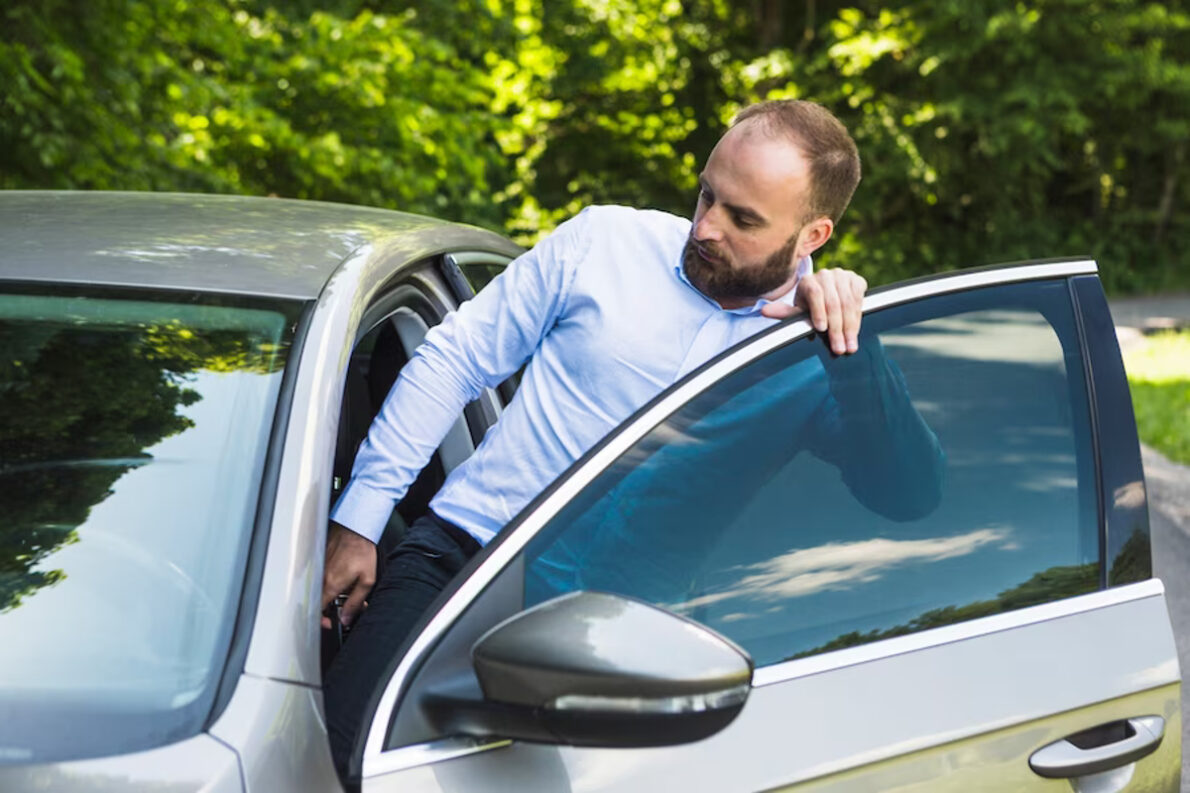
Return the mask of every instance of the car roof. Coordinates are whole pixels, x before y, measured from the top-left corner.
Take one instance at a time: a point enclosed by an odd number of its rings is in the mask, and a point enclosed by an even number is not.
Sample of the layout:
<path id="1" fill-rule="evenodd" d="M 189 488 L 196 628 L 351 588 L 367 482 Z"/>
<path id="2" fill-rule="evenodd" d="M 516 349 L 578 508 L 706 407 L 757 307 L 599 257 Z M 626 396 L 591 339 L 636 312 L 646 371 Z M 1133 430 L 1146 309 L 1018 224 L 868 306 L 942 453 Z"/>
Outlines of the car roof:
<path id="1" fill-rule="evenodd" d="M 198 194 L 107 192 L 0 191 L 0 279 L 197 290 L 313 300 L 339 265 L 351 254 L 381 250 L 411 261 L 448 250 L 488 251 L 515 255 L 519 248 L 493 232 L 416 215 L 360 206 L 275 198 Z"/>

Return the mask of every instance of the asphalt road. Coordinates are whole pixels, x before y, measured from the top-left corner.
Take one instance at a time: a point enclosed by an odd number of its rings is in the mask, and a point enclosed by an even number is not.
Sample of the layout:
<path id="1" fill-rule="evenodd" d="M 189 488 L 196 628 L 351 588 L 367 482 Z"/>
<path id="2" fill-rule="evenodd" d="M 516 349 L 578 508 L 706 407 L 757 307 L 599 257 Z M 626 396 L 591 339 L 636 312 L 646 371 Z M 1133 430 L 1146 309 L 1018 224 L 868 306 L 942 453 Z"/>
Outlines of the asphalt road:
<path id="1" fill-rule="evenodd" d="M 1183 734 L 1182 739 L 1183 757 L 1182 793 L 1190 793 L 1190 687 L 1184 682 L 1190 670 L 1190 468 L 1172 462 L 1146 447 L 1143 452 L 1149 503 L 1155 575 L 1163 581 L 1184 681 L 1182 706 Z"/>

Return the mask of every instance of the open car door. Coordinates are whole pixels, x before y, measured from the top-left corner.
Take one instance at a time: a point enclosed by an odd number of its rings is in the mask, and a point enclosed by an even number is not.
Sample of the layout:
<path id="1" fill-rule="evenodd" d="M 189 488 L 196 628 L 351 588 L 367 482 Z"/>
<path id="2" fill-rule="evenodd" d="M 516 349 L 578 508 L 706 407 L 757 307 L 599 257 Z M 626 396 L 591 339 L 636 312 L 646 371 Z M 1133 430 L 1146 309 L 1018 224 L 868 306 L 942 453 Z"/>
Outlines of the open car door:
<path id="1" fill-rule="evenodd" d="M 1180 772 L 1180 674 L 1162 586 L 1152 575 L 1144 481 L 1123 365 L 1093 261 L 1058 261 L 967 271 L 875 290 L 867 297 L 859 354 L 834 359 L 804 320 L 788 321 L 729 350 L 660 395 L 577 463 L 480 554 L 445 594 L 376 697 L 371 726 L 354 759 L 353 780 L 364 791 L 754 791 L 1130 790 L 1177 791 Z"/>

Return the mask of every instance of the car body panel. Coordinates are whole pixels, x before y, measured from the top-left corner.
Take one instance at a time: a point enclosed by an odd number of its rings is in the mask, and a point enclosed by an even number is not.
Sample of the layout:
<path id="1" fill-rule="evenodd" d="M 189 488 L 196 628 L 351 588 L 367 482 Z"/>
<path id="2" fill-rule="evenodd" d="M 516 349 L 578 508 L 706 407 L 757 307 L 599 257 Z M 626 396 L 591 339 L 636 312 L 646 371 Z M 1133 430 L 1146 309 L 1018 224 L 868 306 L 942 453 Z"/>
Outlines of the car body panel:
<path id="1" fill-rule="evenodd" d="M 0 255 L 5 279 L 182 289 L 306 299 L 317 299 L 332 272 L 352 253 L 370 245 L 385 257 L 409 262 L 454 249 L 506 252 L 519 249 L 495 233 L 415 215 L 366 207 L 273 198 L 158 193 L 2 191 L 0 201 Z"/>
<path id="2" fill-rule="evenodd" d="M 1103 774 L 1104 789 L 1127 791 L 1167 791 L 1178 789 L 1177 744 L 1182 725 L 1176 706 L 1180 696 L 1179 685 L 1173 684 L 1136 693 L 1070 712 L 1020 724 L 883 761 L 795 786 L 772 789 L 784 793 L 857 793 L 876 790 L 903 793 L 962 793 L 981 790 L 1071 790 L 1069 781 L 1040 779 L 1027 765 L 1029 752 L 1080 730 L 1087 721 L 1098 724 L 1124 719 L 1139 713 L 1165 714 L 1165 739 L 1153 755 L 1121 768 L 1119 773 Z M 1172 716 L 1169 704 L 1174 703 Z"/>
<path id="3" fill-rule="evenodd" d="M 876 778 L 898 778 L 894 765 L 928 762 L 921 757 L 948 756 L 946 747 L 961 743 L 954 751 L 1016 766 L 1012 773 L 1034 787 L 992 785 L 986 789 L 1045 790 L 1056 783 L 1034 775 L 1028 766 L 1029 754 L 1055 740 L 1113 719 L 1155 714 L 1167 719 L 1167 735 L 1179 735 L 1179 669 L 1160 582 L 1155 580 L 782 664 L 757 681 L 742 714 L 722 732 L 695 744 L 655 749 L 587 749 L 516 744 L 435 763 L 431 778 L 417 767 L 364 779 L 363 793 L 402 791 L 450 793 L 478 788 L 501 791 L 532 789 L 627 791 L 677 788 L 694 791 L 750 791 L 780 788 L 816 790 L 829 779 L 880 763 Z M 1161 751 L 1136 763 L 1144 779 L 1177 779 L 1181 753 L 1175 740 L 1164 741 Z M 950 791 L 951 781 L 937 774 L 922 791 Z M 1128 636 L 1128 641 L 1104 642 L 1103 636 Z M 1000 757 L 1007 746 L 1015 749 L 1011 758 Z M 864 789 L 899 789 L 878 785 Z M 1169 786 L 1137 789 L 1173 790 Z"/>
<path id="4" fill-rule="evenodd" d="M 247 793 L 281 790 L 336 790 L 339 784 L 333 768 L 322 715 L 321 692 L 313 687 L 243 675 L 230 702 L 218 720 L 210 729 L 210 734 L 234 749 L 242 759 L 244 783 Z"/>
<path id="5" fill-rule="evenodd" d="M 150 790 L 164 793 L 243 793 L 240 765 L 235 751 L 210 735 L 200 734 L 183 741 L 145 751 L 108 757 L 32 765 L 0 765 L 0 791 L 51 791 L 55 793 L 113 793 L 130 790 Z"/>

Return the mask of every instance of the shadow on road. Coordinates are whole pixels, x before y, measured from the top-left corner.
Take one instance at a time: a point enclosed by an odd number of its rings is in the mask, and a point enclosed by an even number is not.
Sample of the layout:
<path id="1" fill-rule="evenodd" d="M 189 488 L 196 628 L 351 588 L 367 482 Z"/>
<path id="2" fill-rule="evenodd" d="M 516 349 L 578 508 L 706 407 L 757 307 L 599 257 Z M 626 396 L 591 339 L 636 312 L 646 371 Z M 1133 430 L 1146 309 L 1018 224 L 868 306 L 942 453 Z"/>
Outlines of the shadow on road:
<path id="1" fill-rule="evenodd" d="M 1182 793 L 1190 793 L 1190 697 L 1185 687 L 1185 679 L 1190 667 L 1190 468 L 1171 462 L 1149 448 L 1142 448 L 1149 501 L 1155 575 L 1163 581 L 1184 682 L 1182 705 L 1183 734 L 1182 739 Z"/>

